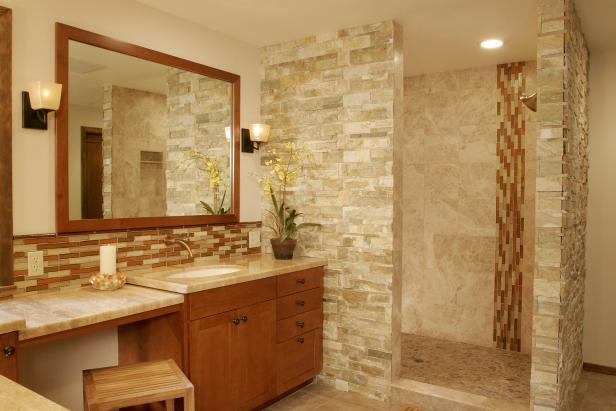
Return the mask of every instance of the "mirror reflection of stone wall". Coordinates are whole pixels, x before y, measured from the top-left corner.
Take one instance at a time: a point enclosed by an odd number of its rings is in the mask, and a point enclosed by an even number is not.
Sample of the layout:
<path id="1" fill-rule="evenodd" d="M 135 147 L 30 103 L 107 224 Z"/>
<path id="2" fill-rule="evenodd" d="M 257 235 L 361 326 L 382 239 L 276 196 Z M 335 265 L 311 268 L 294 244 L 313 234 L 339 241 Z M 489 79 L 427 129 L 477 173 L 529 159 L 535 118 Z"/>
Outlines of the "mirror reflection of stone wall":
<path id="1" fill-rule="evenodd" d="M 102 131 L 100 151 L 102 175 L 94 172 L 98 179 L 96 194 L 102 192 L 102 218 L 119 218 L 200 215 L 209 214 L 200 203 L 205 202 L 217 210 L 220 204 L 214 205 L 214 193 L 203 160 L 191 159 L 191 152 L 196 151 L 206 154 L 217 163 L 221 178 L 219 200 L 224 196 L 223 208 L 228 211 L 231 203 L 231 165 L 232 145 L 225 131 L 232 128 L 233 88 L 230 83 L 183 70 L 165 66 L 107 50 L 71 41 L 69 52 L 69 175 L 71 181 L 69 191 L 70 219 L 99 218 L 84 214 L 82 203 L 87 201 L 89 190 L 84 170 L 92 170 L 90 160 L 84 161 L 84 148 L 79 131 L 86 127 L 99 127 Z M 101 209 L 101 203 L 98 199 L 95 203 Z M 85 117 L 80 111 L 88 112 Z M 100 159 L 93 164 L 100 165 Z"/>
<path id="2" fill-rule="evenodd" d="M 221 160 L 220 167 L 227 190 L 229 189 L 230 153 L 230 142 L 225 139 L 225 127 L 230 127 L 232 122 L 231 104 L 232 87 L 229 83 L 177 69 L 170 69 L 168 80 L 168 107 L 169 137 L 167 141 L 167 209 L 169 215 L 191 215 L 203 213 L 200 200 L 212 205 L 213 195 L 207 175 L 193 164 L 186 165 L 187 154 L 194 148 Z M 230 202 L 230 195 L 227 191 L 225 203 L 228 210 Z"/>

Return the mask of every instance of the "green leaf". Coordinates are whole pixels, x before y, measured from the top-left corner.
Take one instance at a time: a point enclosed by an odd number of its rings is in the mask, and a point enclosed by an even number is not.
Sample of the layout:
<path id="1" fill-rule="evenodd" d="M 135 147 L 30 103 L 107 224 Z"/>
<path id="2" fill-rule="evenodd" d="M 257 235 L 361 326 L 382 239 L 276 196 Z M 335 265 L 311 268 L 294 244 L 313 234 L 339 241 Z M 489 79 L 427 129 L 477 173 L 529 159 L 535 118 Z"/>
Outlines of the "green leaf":
<path id="1" fill-rule="evenodd" d="M 274 208 L 278 214 L 278 207 L 277 200 L 274 193 L 272 188 L 270 186 L 270 194 Z"/>
<path id="2" fill-rule="evenodd" d="M 220 202 L 220 207 L 219 207 L 222 212 L 222 214 L 226 214 L 223 206 L 226 196 L 227 190 L 225 189 L 223 193 L 222 200 Z"/>
<path id="3" fill-rule="evenodd" d="M 200 201 L 201 204 L 204 209 L 211 214 L 214 215 L 215 213 L 211 206 L 208 204 L 202 201 Z"/>

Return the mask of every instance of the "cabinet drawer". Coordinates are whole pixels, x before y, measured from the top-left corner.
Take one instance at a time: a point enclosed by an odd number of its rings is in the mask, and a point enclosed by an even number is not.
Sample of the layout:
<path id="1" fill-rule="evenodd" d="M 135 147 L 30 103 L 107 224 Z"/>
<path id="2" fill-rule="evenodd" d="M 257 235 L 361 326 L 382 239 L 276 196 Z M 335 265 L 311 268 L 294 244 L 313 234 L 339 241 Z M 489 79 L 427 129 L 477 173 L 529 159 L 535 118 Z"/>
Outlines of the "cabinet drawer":
<path id="1" fill-rule="evenodd" d="M 188 295 L 188 304 L 190 320 L 198 319 L 236 309 L 261 302 L 275 299 L 276 293 L 276 277 L 269 278 L 232 285 L 199 292 Z"/>
<path id="2" fill-rule="evenodd" d="M 308 312 L 299 314 L 289 318 L 281 320 L 277 322 L 277 341 L 282 342 L 299 335 L 313 330 L 317 328 L 322 328 L 323 320 L 322 309 L 320 308 Z"/>
<path id="3" fill-rule="evenodd" d="M 277 302 L 277 313 L 278 319 L 283 319 L 291 317 L 301 313 L 308 312 L 322 307 L 323 289 L 321 288 L 316 288 L 311 290 L 289 295 L 278 299 Z"/>
<path id="4" fill-rule="evenodd" d="M 320 372 L 322 361 L 321 330 L 317 329 L 308 333 L 297 336 L 283 343 L 277 344 L 277 394 L 279 395 L 314 377 Z"/>
<path id="5" fill-rule="evenodd" d="M 319 267 L 317 268 L 307 269 L 283 275 L 277 277 L 277 293 L 278 297 L 284 296 L 295 293 L 323 286 L 323 267 Z"/>

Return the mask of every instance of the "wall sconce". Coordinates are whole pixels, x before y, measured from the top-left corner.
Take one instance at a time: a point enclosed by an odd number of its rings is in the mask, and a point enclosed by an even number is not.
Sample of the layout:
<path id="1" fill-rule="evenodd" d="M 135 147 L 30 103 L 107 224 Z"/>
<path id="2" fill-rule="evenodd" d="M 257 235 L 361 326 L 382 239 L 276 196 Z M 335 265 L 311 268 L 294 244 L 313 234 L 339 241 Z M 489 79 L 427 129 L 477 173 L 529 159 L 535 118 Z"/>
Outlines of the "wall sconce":
<path id="1" fill-rule="evenodd" d="M 260 145 L 268 142 L 271 126 L 266 124 L 258 123 L 250 125 L 250 129 L 242 129 L 242 152 L 252 153 L 256 150 L 259 150 Z"/>
<path id="2" fill-rule="evenodd" d="M 47 130 L 47 114 L 51 111 L 55 111 L 59 108 L 61 97 L 62 85 L 51 82 L 37 81 L 29 83 L 28 91 L 22 91 L 22 127 L 32 129 Z"/>

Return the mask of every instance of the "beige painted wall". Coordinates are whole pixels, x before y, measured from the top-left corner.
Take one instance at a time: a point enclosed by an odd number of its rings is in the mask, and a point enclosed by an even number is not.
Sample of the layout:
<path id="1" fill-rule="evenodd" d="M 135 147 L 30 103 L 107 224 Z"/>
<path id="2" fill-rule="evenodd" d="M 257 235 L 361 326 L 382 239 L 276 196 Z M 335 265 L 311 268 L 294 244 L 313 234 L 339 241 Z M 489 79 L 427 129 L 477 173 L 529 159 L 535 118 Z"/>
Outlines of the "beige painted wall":
<path id="1" fill-rule="evenodd" d="M 496 154 L 497 112 L 498 91 L 496 85 L 497 66 L 429 74 L 405 78 L 405 121 L 402 212 L 403 216 L 402 332 L 486 346 L 493 347 L 494 289 L 494 269 L 497 240 L 495 199 L 496 195 L 495 175 L 498 164 Z M 532 302 L 532 268 L 534 193 L 534 138 L 536 134 L 536 117 L 527 112 L 527 166 L 526 215 L 525 250 L 532 250 L 525 257 L 523 283 L 527 284 L 523 297 L 522 350 L 527 353 L 530 349 Z M 526 68 L 527 89 L 533 90 L 536 75 L 534 62 L 529 62 Z"/>
<path id="2" fill-rule="evenodd" d="M 54 76 L 54 25 L 56 21 L 79 27 L 235 73 L 241 75 L 241 124 L 245 126 L 260 120 L 259 105 L 259 48 L 228 38 L 194 24 L 147 7 L 133 1 L 111 0 L 102 2 L 91 0 L 62 0 L 50 1 L 28 0 L 0 0 L 0 4 L 13 9 L 14 50 L 13 59 L 13 107 L 21 107 L 21 92 L 31 80 L 52 80 Z M 51 120 L 48 132 L 21 129 L 20 110 L 14 110 L 13 116 L 14 229 L 16 234 L 34 234 L 55 232 L 55 211 L 54 116 L 50 114 Z M 259 153 L 241 155 L 241 220 L 246 221 L 260 220 L 260 190 L 251 177 L 251 173 L 259 169 Z"/>
<path id="3" fill-rule="evenodd" d="M 102 128 L 102 109 L 73 105 L 70 107 L 69 126 L 69 188 L 70 192 L 75 194 L 70 196 L 69 201 L 69 215 L 71 219 L 81 219 L 81 126 Z"/>
<path id="4" fill-rule="evenodd" d="M 591 55 L 590 86 L 590 152 L 589 191 L 587 242 L 587 267 L 583 349 L 584 361 L 607 366 L 616 367 L 616 327 L 614 322 L 616 317 L 616 300 L 614 296 L 616 289 L 616 254 L 613 249 L 616 243 L 616 163 L 613 158 L 616 153 L 616 120 L 613 115 L 616 111 L 616 49 L 615 51 Z"/>
<path id="5" fill-rule="evenodd" d="M 260 49 L 228 38 L 188 22 L 149 8 L 132 1 L 110 0 L 102 2 L 93 0 L 0 0 L 0 5 L 13 8 L 13 107 L 21 107 L 21 92 L 31 80 L 52 80 L 54 76 L 54 25 L 56 21 L 76 26 L 235 73 L 241 75 L 241 125 L 260 121 L 259 82 Z M 13 110 L 13 150 L 14 234 L 33 234 L 55 232 L 55 193 L 54 115 L 50 115 L 49 131 L 26 130 L 21 128 L 20 109 Z M 60 374 L 62 367 L 77 370 L 93 365 L 85 358 L 95 358 L 101 366 L 116 364 L 115 347 L 115 331 L 110 331 L 111 338 L 85 338 L 81 340 L 65 340 L 56 345 L 24 352 L 20 359 L 25 365 L 20 376 L 26 384 L 73 410 L 79 410 L 81 402 L 81 373 Z M 259 153 L 241 155 L 241 220 L 256 221 L 261 219 L 260 201 L 261 191 L 250 175 L 259 169 Z"/>

